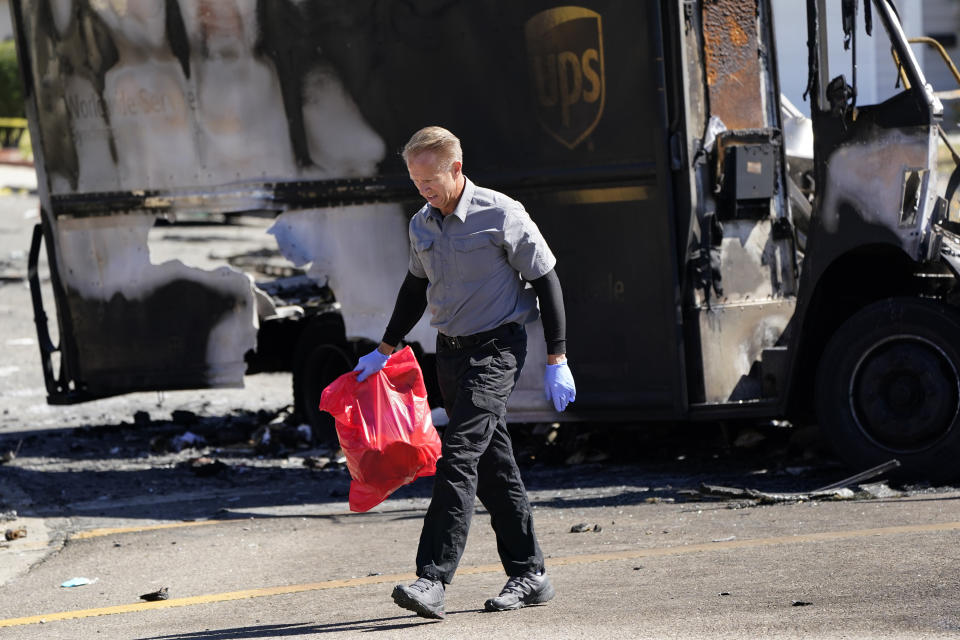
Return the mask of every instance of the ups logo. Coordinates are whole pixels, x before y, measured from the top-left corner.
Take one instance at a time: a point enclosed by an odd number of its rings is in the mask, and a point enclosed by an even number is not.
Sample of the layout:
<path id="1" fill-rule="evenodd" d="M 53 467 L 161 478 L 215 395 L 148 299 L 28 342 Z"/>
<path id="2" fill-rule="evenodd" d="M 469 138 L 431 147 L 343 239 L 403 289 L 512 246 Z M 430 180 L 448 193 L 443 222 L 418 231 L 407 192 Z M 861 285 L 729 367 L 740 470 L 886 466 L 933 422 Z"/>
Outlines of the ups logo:
<path id="1" fill-rule="evenodd" d="M 601 20 L 600 14 L 582 7 L 567 6 L 541 11 L 525 23 L 525 36 L 530 70 L 540 123 L 551 136 L 570 149 L 581 143 L 596 127 L 603 112 L 605 97 L 604 62 Z"/>

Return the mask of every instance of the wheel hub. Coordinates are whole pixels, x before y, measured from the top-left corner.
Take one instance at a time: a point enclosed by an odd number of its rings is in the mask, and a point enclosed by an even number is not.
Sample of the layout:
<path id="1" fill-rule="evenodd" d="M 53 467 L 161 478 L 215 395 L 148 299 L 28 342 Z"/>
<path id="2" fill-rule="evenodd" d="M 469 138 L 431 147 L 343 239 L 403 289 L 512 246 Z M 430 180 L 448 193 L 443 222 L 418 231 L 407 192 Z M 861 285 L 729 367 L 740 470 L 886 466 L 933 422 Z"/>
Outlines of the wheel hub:
<path id="1" fill-rule="evenodd" d="M 854 416 L 861 430 L 876 443 L 892 451 L 901 452 L 915 451 L 928 447 L 950 430 L 959 410 L 958 373 L 946 356 L 935 344 L 916 336 L 898 336 L 875 345 L 860 359 L 851 382 L 851 402 Z"/>

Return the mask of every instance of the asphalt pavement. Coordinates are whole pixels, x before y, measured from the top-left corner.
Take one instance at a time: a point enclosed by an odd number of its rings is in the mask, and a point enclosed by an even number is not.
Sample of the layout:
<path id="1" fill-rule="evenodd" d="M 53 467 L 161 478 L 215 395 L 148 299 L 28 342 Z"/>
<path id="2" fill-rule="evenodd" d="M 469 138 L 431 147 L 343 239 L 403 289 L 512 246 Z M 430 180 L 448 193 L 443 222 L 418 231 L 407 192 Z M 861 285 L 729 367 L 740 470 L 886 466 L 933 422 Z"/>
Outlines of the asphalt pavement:
<path id="1" fill-rule="evenodd" d="M 421 619 L 395 606 L 389 596 L 393 584 L 413 581 L 412 562 L 426 501 L 420 498 L 389 501 L 368 514 L 350 514 L 342 507 L 305 504 L 215 520 L 94 529 L 76 533 L 61 551 L 0 590 L 0 637 L 53 640 L 99 637 L 117 639 L 349 638 L 373 631 L 379 638 L 892 638 L 960 638 L 960 615 L 957 611 L 960 512 L 957 493 L 859 502 L 809 502 L 733 509 L 729 502 L 648 502 L 628 484 L 599 496 L 571 497 L 561 489 L 534 493 L 536 526 L 558 596 L 548 604 L 506 613 L 483 613 L 482 601 L 498 592 L 506 577 L 497 563 L 496 542 L 484 513 L 477 514 L 458 576 L 447 590 L 447 618 L 440 622 Z M 166 587 L 168 600 L 148 603 L 139 597 Z M 85 586 L 63 587 L 64 581 L 87 578 Z"/>

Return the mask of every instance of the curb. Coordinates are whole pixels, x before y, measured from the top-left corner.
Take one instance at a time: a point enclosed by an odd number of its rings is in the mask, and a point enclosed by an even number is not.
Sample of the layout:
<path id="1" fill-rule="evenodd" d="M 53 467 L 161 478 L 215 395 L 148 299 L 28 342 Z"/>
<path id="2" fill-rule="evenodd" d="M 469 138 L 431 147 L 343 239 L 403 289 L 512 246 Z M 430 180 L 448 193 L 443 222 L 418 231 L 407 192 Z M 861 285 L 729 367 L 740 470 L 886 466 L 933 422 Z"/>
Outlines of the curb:
<path id="1" fill-rule="evenodd" d="M 27 531 L 27 537 L 9 542 L 0 550 L 0 586 L 5 585 L 61 549 L 65 543 L 65 536 L 62 532 L 58 533 L 55 523 L 58 519 L 19 515 L 15 520 L 3 523 L 2 529 L 24 527 Z M 14 505 L 29 508 L 33 506 L 33 502 L 21 488 L 9 482 L 1 482 L 0 487 L 0 496 Z"/>

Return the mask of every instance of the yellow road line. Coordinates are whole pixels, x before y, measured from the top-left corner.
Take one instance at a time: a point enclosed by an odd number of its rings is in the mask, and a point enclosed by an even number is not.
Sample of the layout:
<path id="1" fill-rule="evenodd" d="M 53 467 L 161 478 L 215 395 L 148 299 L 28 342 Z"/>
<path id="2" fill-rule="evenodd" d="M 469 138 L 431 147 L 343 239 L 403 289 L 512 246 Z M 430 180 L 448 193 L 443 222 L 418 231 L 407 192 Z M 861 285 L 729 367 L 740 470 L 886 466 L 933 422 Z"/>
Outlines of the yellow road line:
<path id="1" fill-rule="evenodd" d="M 250 518 L 231 518 L 163 523 L 151 525 L 141 525 L 126 527 L 98 528 L 76 533 L 69 536 L 69 540 L 82 540 L 131 533 L 138 533 L 159 530 L 241 523 L 248 523 L 252 520 L 264 520 L 273 519 L 273 516 L 263 515 Z M 361 517 L 367 515 L 346 511 L 323 514 L 327 518 L 352 516 L 353 517 Z M 380 511 L 370 515 L 377 515 L 390 514 L 390 511 Z"/>
<path id="2" fill-rule="evenodd" d="M 99 528 L 77 533 L 70 536 L 70 540 L 75 540 L 88 539 L 128 533 L 136 533 L 148 531 L 170 529 L 188 527 L 196 527 L 242 521 L 238 519 L 224 519 L 222 520 L 213 520 L 191 521 L 127 527 L 107 528 Z"/>
<path id="3" fill-rule="evenodd" d="M 195 605 L 288 594 L 382 583 L 386 582 L 414 580 L 416 576 L 412 573 L 406 574 L 382 575 L 295 585 L 260 588 L 151 602 L 144 602 L 106 607 L 0 620 L 0 627 L 20 626 L 43 622 L 136 612 L 157 609 Z"/>
<path id="4" fill-rule="evenodd" d="M 960 522 L 911 525 L 759 538 L 666 547 L 638 549 L 550 558 L 550 567 L 584 564 L 606 561 L 683 555 L 695 553 L 819 542 L 830 542 L 869 537 L 954 531 L 960 530 Z M 138 612 L 150 610 L 212 603 L 367 585 L 411 581 L 416 577 L 412 572 L 402 574 L 380 575 L 286 586 L 268 587 L 151 602 L 145 602 L 0 620 L 0 627 L 9 627 L 62 620 Z M 459 568 L 458 574 L 500 573 L 502 569 L 500 563 Z"/>

